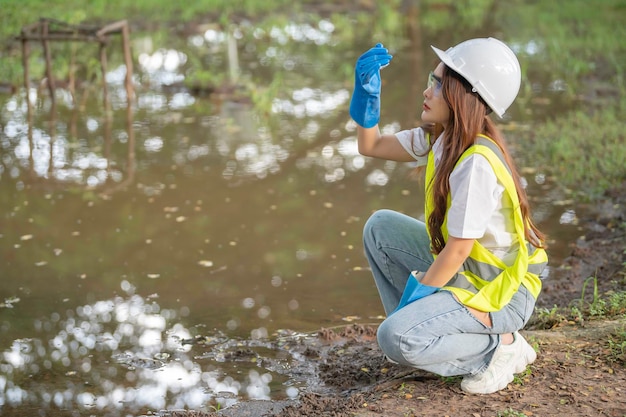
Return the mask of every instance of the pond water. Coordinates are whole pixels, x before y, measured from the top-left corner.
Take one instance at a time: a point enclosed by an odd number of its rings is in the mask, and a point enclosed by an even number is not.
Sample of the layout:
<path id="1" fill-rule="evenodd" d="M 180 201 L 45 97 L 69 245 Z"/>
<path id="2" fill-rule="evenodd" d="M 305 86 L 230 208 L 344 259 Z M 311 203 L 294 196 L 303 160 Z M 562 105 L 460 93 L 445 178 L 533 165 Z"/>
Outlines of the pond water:
<path id="1" fill-rule="evenodd" d="M 346 323 L 379 323 L 383 311 L 362 251 L 361 233 L 364 222 L 375 209 L 392 208 L 418 217 L 422 215 L 421 184 L 410 177 L 412 167 L 364 158 L 357 153 L 355 127 L 347 112 L 352 87 L 351 70 L 355 58 L 370 45 L 336 39 L 330 21 L 314 25 L 295 25 L 239 36 L 238 55 L 228 57 L 228 36 L 212 29 L 185 39 L 152 40 L 149 35 L 136 36 L 136 98 L 128 109 L 123 82 L 124 68 L 112 68 L 107 77 L 111 102 L 110 117 L 106 117 L 99 93 L 92 93 L 80 109 L 65 90 L 58 90 L 54 109 L 45 90 L 28 91 L 35 110 L 30 134 L 24 92 L 2 98 L 0 189 L 0 258 L 2 262 L 0 289 L 0 410 L 3 415 L 63 415 L 73 410 L 76 415 L 134 415 L 166 409 L 210 409 L 211 405 L 225 406 L 241 398 L 295 398 L 310 381 L 296 379 L 286 371 L 298 357 L 273 343 Z M 390 131 L 417 125 L 425 77 L 435 62 L 428 49 L 408 43 L 395 51 L 393 64 L 385 70 L 382 127 Z M 567 244 L 577 236 L 576 209 L 542 173 L 542 167 L 523 167 L 538 223 L 553 239 L 550 265 L 555 268 L 568 253 Z M 177 86 L 193 54 L 239 73 L 241 89 L 224 88 L 202 97 Z M 516 133 L 529 123 L 525 108 L 515 108 L 502 124 L 516 152 L 523 157 L 524 146 L 515 142 Z M 234 360 L 234 352 L 246 348 L 246 360 Z"/>

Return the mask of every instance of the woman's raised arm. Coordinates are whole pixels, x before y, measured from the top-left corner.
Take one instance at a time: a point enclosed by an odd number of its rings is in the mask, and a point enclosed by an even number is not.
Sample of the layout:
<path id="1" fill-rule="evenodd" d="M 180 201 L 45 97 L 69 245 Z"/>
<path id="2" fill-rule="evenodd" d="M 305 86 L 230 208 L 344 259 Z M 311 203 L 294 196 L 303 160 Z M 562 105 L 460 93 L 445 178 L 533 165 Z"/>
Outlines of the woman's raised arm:
<path id="1" fill-rule="evenodd" d="M 416 160 L 404 149 L 394 134 L 381 135 L 378 125 L 370 128 L 365 128 L 361 126 L 357 126 L 358 148 L 359 153 L 363 155 L 377 158 L 402 162 L 408 162 Z"/>

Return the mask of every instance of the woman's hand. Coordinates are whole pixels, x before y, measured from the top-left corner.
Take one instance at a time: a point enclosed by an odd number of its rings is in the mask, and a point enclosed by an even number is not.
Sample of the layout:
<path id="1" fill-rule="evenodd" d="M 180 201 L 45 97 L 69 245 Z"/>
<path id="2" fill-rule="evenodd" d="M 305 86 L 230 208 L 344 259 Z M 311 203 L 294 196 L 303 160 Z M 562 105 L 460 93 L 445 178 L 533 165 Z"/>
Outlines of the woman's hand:
<path id="1" fill-rule="evenodd" d="M 492 323 L 490 314 L 488 312 L 484 312 L 467 306 L 465 307 L 480 321 L 486 326 L 490 328 L 492 327 Z"/>
<path id="2" fill-rule="evenodd" d="M 355 68 L 355 80 L 354 89 L 350 105 L 350 115 L 359 125 L 368 128 L 375 127 L 378 123 L 380 115 L 380 102 L 381 84 L 380 69 L 388 65 L 392 58 L 387 49 L 381 44 L 377 45 L 361 55 L 357 61 Z"/>

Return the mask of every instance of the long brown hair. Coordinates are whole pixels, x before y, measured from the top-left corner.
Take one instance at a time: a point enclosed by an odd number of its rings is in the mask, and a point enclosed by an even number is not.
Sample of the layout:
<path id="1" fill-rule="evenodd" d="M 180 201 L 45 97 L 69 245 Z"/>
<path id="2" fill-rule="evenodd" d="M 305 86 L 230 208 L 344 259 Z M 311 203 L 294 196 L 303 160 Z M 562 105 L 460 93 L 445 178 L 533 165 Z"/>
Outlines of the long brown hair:
<path id="1" fill-rule="evenodd" d="M 442 156 L 436 169 L 433 184 L 426 184 L 427 187 L 433 187 L 434 209 L 428 219 L 428 228 L 430 233 L 432 249 L 435 254 L 439 254 L 445 246 L 445 240 L 441 229 L 447 210 L 447 201 L 450 190 L 449 178 L 458 160 L 467 149 L 474 144 L 478 135 L 483 134 L 491 138 L 499 147 L 512 174 L 520 204 L 520 207 L 525 224 L 525 234 L 526 240 L 536 247 L 543 247 L 544 236 L 532 222 L 529 204 L 516 167 L 505 144 L 504 139 L 500 131 L 488 115 L 491 111 L 479 95 L 473 92 L 470 84 L 455 72 L 444 66 L 442 81 L 442 91 L 443 97 L 450 109 L 450 116 L 442 137 Z"/>

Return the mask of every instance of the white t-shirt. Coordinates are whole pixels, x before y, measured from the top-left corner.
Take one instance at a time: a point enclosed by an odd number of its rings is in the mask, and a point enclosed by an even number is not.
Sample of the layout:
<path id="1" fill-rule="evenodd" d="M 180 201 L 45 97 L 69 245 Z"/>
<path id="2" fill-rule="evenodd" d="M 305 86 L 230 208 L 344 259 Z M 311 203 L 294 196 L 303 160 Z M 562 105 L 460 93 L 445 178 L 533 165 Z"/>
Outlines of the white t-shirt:
<path id="1" fill-rule="evenodd" d="M 499 257 L 508 260 L 514 257 L 514 253 L 509 253 L 513 245 L 517 240 L 514 227 L 512 210 L 502 205 L 504 187 L 498 180 L 496 175 L 486 158 L 479 154 L 475 153 L 463 160 L 453 171 L 450 176 L 450 183 L 451 205 L 448 212 L 447 226 L 449 235 L 458 238 L 470 238 L 477 239 L 481 244 Z M 429 146 L 422 127 L 396 133 L 397 139 L 407 152 L 417 161 L 418 165 L 427 165 L 427 156 L 418 156 L 427 153 Z M 436 167 L 441 158 L 442 150 L 441 144 L 443 140 L 437 140 L 433 146 Z"/>

